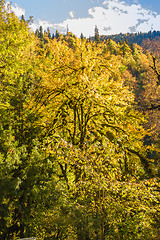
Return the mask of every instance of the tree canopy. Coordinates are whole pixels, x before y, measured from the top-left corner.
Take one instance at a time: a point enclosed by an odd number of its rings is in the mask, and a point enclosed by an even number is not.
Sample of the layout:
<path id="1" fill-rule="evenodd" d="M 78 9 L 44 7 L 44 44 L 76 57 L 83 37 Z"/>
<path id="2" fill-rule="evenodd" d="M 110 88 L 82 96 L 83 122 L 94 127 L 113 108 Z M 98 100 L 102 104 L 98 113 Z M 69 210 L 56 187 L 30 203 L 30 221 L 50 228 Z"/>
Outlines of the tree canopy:
<path id="1" fill-rule="evenodd" d="M 0 238 L 7 240 L 34 236 L 38 239 L 77 239 L 81 240 L 94 239 L 156 239 L 159 235 L 159 200 L 159 163 L 152 153 L 150 158 L 149 153 L 158 152 L 157 143 L 145 144 L 145 139 L 155 134 L 152 124 L 148 124 L 147 117 L 139 106 L 142 100 L 141 96 L 145 89 L 144 82 L 149 84 L 150 75 L 154 81 L 154 70 L 150 67 L 151 61 L 151 54 L 146 55 L 139 46 L 135 45 L 131 47 L 126 42 L 122 44 L 116 43 L 112 40 L 105 42 L 91 42 L 83 38 L 79 39 L 69 32 L 65 35 L 57 36 L 52 40 L 48 31 L 44 34 L 41 28 L 41 38 L 37 32 L 35 36 L 24 19 L 20 20 L 12 13 L 5 10 L 4 1 L 0 1 L 0 135 Z"/>

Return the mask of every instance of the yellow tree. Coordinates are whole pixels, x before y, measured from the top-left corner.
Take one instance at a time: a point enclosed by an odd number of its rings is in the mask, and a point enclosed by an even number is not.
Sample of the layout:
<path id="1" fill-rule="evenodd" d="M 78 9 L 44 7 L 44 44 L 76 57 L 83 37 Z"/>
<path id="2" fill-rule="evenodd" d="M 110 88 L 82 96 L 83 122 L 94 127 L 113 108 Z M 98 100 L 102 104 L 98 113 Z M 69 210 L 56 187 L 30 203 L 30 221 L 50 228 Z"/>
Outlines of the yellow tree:
<path id="1" fill-rule="evenodd" d="M 150 173 L 148 160 L 145 157 L 145 151 L 143 147 L 142 139 L 146 133 L 141 124 L 144 120 L 142 115 L 131 109 L 134 102 L 134 96 L 124 84 L 120 71 L 122 64 L 119 58 L 103 52 L 104 46 L 97 46 L 93 43 L 89 43 L 76 39 L 74 48 L 69 48 L 67 43 L 58 42 L 54 40 L 48 43 L 39 57 L 41 62 L 41 68 L 45 71 L 41 83 L 41 90 L 39 93 L 39 107 L 44 110 L 44 126 L 48 131 L 47 135 L 56 133 L 68 143 L 81 149 L 86 148 L 97 141 L 104 149 L 108 142 L 112 143 L 115 149 L 114 159 L 117 151 L 119 155 L 119 149 L 123 152 L 128 152 L 137 156 L 145 170 Z M 123 165 L 125 167 L 123 154 L 122 153 Z"/>
<path id="2" fill-rule="evenodd" d="M 30 222 L 32 218 L 32 211 L 34 212 L 37 207 L 38 199 L 42 194 L 38 194 L 38 187 L 40 190 L 40 181 L 41 171 L 45 164 L 40 164 L 41 160 L 43 161 L 45 157 L 43 153 L 42 148 L 37 145 L 38 139 L 41 132 L 41 127 L 38 121 L 39 117 L 36 113 L 35 109 L 35 105 L 32 100 L 32 96 L 37 82 L 36 73 L 36 68 L 35 49 L 36 41 L 34 35 L 28 27 L 27 21 L 20 21 L 11 11 L 11 13 L 5 9 L 4 1 L 0 1 L 0 86 L 0 183 L 0 210 L 1 214 L 0 219 L 0 239 L 13 239 L 15 234 L 16 237 L 22 237 L 30 235 Z"/>
<path id="3" fill-rule="evenodd" d="M 109 233 L 116 239 L 118 235 L 122 238 L 131 236 L 135 226 L 136 232 L 134 238 L 138 236 L 138 227 L 140 222 L 141 216 L 144 216 L 143 229 L 140 235 L 144 236 L 145 229 L 144 227 L 147 220 L 150 228 L 149 218 L 144 213 L 143 208 L 145 204 L 145 200 L 139 203 L 140 215 L 137 209 L 135 212 L 135 218 L 132 218 L 132 212 L 137 203 L 134 199 L 140 195 L 139 186 L 136 182 L 139 178 L 153 177 L 154 173 L 154 167 L 152 170 L 152 163 L 146 156 L 146 149 L 143 145 L 143 139 L 145 135 L 150 133 L 144 130 L 143 125 L 145 122 L 143 115 L 133 109 L 134 99 L 134 95 L 129 90 L 121 74 L 124 67 L 123 60 L 120 56 L 116 56 L 112 53 L 106 51 L 106 47 L 104 43 L 98 45 L 74 38 L 71 46 L 69 42 L 53 40 L 49 42 L 40 50 L 38 55 L 41 72 L 40 74 L 41 78 L 37 92 L 37 106 L 44 116 L 42 120 L 43 124 L 44 142 L 48 145 L 46 153 L 52 157 L 53 164 L 57 166 L 57 176 L 63 183 L 65 193 L 70 193 L 70 204 L 62 208 L 71 213 L 64 219 L 63 225 L 68 220 L 71 231 L 75 231 L 79 239 L 84 239 L 93 238 L 104 239 Z M 126 196 L 131 195 L 131 200 L 127 211 L 127 203 Z M 58 229 L 51 220 L 50 224 L 54 228 Z M 116 215 L 116 206 L 118 206 L 119 215 Z M 140 183 L 145 190 L 146 188 L 145 184 Z M 118 219 L 117 222 L 113 220 L 113 216 Z M 133 229 L 128 231 L 127 225 Z M 128 188 L 133 180 L 132 187 Z M 147 196 L 144 192 L 143 199 Z M 149 193 L 151 197 L 152 188 Z M 155 192 L 155 199 L 158 200 Z M 53 214 L 50 219 L 54 219 Z M 55 217 L 55 222 L 59 221 Z M 114 229 L 115 234 L 111 234 Z M 133 194 L 135 188 L 137 191 Z M 128 224 L 131 219 L 131 225 Z M 97 223 L 95 219 L 99 219 Z"/>

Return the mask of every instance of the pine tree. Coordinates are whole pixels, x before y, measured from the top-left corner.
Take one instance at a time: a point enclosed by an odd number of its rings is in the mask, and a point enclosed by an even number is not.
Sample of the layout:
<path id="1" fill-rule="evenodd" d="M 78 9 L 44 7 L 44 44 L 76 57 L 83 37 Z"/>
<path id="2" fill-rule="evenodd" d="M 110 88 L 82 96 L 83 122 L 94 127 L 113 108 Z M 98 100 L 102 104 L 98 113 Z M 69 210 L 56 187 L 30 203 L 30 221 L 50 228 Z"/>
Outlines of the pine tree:
<path id="1" fill-rule="evenodd" d="M 25 18 L 23 14 L 21 17 L 21 20 L 19 21 L 25 21 Z"/>
<path id="2" fill-rule="evenodd" d="M 39 30 L 37 29 L 36 28 L 35 35 L 36 36 L 38 37 L 39 35 Z"/>
<path id="3" fill-rule="evenodd" d="M 51 38 L 51 33 L 49 27 L 47 29 L 47 35 L 50 40 Z"/>
<path id="4" fill-rule="evenodd" d="M 69 28 L 67 23 L 66 34 L 67 36 L 69 32 Z"/>
<path id="5" fill-rule="evenodd" d="M 80 38 L 82 41 L 84 38 L 84 37 L 83 33 L 81 33 Z"/>
<path id="6" fill-rule="evenodd" d="M 56 39 L 60 38 L 59 37 L 59 33 L 57 29 L 55 35 Z"/>
<path id="7" fill-rule="evenodd" d="M 95 25 L 95 32 L 94 39 L 96 43 L 100 43 L 100 40 L 99 31 L 97 27 L 97 25 Z"/>
<path id="8" fill-rule="evenodd" d="M 43 39 L 43 30 L 42 26 L 40 26 L 39 31 L 39 38 L 42 39 Z"/>

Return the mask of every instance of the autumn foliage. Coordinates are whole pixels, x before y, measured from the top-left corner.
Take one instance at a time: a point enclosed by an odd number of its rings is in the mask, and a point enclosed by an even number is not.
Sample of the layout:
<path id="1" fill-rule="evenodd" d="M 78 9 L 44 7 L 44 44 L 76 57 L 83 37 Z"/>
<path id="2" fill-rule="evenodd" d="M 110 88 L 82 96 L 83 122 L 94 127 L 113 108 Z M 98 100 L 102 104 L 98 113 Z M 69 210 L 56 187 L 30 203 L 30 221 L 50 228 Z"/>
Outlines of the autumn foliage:
<path id="1" fill-rule="evenodd" d="M 149 95 L 147 87 L 153 79 L 152 90 L 158 94 L 160 88 L 156 84 L 156 75 L 151 67 L 152 59 L 149 51 L 146 55 L 138 45 L 130 46 L 126 43 L 118 44 L 111 40 L 102 43 L 79 39 L 70 33 L 57 39 L 50 39 L 46 33 L 40 39 L 34 35 L 24 20 L 19 21 L 15 15 L 6 11 L 4 5 L 4 1 L 0 1 L 0 144 L 0 238 L 7 240 L 34 236 L 38 239 L 76 239 L 80 240 L 95 239 L 105 240 L 110 239 L 158 239 L 160 232 L 159 182 L 158 139 L 158 126 L 149 121 L 151 117 L 145 114 L 144 108 L 150 106 L 146 96 Z M 145 143 L 146 136 L 151 140 L 149 145 Z"/>

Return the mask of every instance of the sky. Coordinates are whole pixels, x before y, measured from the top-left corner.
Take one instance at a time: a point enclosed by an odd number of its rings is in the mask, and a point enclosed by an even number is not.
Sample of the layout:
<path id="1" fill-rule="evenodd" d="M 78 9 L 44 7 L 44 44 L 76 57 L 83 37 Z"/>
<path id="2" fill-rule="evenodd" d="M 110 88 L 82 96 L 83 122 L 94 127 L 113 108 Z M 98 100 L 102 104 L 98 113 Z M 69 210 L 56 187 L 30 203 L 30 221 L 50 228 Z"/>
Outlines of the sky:
<path id="1" fill-rule="evenodd" d="M 75 34 L 79 37 L 82 31 L 84 36 L 88 37 L 94 35 L 94 29 L 96 24 L 101 35 L 106 35 L 119 33 L 134 32 L 146 32 L 152 30 L 160 30 L 160 0 L 12 0 L 12 9 L 19 18 L 23 14 L 27 20 L 31 16 L 33 16 L 34 22 L 31 26 L 34 31 L 41 25 L 45 30 L 48 26 L 50 28 L 51 32 L 55 32 L 56 29 L 63 33 L 65 33 L 68 25 L 69 30 Z"/>

